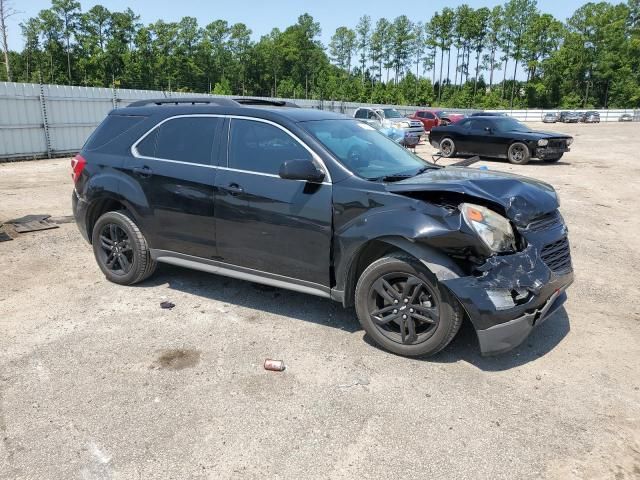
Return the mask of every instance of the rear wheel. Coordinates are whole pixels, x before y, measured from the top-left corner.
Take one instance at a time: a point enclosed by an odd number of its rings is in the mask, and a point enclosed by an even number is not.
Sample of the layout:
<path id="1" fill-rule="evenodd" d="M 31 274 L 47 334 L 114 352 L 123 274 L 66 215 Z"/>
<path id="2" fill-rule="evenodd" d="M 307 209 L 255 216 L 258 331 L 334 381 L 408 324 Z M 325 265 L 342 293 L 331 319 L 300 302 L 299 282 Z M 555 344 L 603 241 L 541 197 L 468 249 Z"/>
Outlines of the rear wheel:
<path id="1" fill-rule="evenodd" d="M 523 143 L 519 142 L 515 142 L 509 146 L 508 150 L 507 155 L 509 162 L 514 164 L 523 165 L 527 163 L 530 159 L 530 155 L 529 148 Z"/>
<path id="2" fill-rule="evenodd" d="M 98 264 L 108 280 L 123 285 L 131 285 L 142 281 L 150 276 L 155 271 L 156 263 L 151 257 L 148 245 L 144 236 L 133 220 L 124 211 L 114 211 L 103 214 L 95 223 L 92 234 L 92 241 L 94 253 Z"/>
<path id="3" fill-rule="evenodd" d="M 443 157 L 448 158 L 455 156 L 456 150 L 455 142 L 451 138 L 447 137 L 440 141 L 439 147 Z"/>
<path id="4" fill-rule="evenodd" d="M 457 301 L 419 261 L 407 256 L 388 256 L 380 259 L 371 264 L 362 274 L 357 285 L 355 295 L 356 312 L 363 328 L 377 344 L 394 353 L 406 356 L 423 356 L 435 354 L 448 345 L 459 329 L 463 318 L 463 312 Z"/>

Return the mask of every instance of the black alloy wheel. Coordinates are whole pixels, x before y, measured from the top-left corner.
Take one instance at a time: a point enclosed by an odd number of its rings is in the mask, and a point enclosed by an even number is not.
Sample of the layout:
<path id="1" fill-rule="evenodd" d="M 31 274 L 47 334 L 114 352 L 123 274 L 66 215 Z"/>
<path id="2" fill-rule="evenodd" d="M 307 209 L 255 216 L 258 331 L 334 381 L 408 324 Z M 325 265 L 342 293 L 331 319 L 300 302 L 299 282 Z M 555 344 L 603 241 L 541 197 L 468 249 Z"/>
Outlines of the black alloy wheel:
<path id="1" fill-rule="evenodd" d="M 124 276 L 130 272 L 134 261 L 134 255 L 130 240 L 125 230 L 118 225 L 111 223 L 104 225 L 101 229 L 99 238 L 100 242 L 99 256 L 104 266 L 115 275 Z"/>
<path id="2" fill-rule="evenodd" d="M 146 279 L 155 272 L 156 264 L 152 257 L 149 246 L 144 235 L 129 213 L 124 210 L 106 212 L 97 220 L 91 232 L 92 244 L 94 252 L 98 265 L 108 280 L 121 285 L 132 285 Z"/>
<path id="3" fill-rule="evenodd" d="M 382 335 L 395 342 L 407 345 L 415 345 L 423 342 L 432 336 L 438 326 L 439 318 L 439 309 L 435 294 L 430 286 L 414 275 L 402 272 L 393 272 L 380 277 L 371 287 L 369 295 L 369 312 L 371 319 Z"/>

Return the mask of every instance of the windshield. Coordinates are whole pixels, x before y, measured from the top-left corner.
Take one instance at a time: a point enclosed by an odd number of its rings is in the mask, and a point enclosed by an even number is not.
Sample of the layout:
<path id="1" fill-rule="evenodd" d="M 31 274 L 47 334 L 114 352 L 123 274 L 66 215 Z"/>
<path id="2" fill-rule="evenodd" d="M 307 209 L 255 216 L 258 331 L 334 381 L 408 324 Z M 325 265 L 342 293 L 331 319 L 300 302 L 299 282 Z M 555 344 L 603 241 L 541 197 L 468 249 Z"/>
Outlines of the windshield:
<path id="1" fill-rule="evenodd" d="M 403 118 L 403 117 L 397 110 L 393 109 L 381 109 L 384 113 L 385 118 Z"/>
<path id="2" fill-rule="evenodd" d="M 527 132 L 531 130 L 528 127 L 516 120 L 512 118 L 497 118 L 494 120 L 495 124 L 496 130 L 505 132 L 508 131 L 518 131 Z"/>
<path id="3" fill-rule="evenodd" d="M 366 123 L 347 119 L 336 119 L 304 122 L 300 124 L 333 154 L 346 168 L 361 177 L 371 180 L 377 180 L 395 176 L 412 176 L 429 167 L 436 168 L 421 158 L 413 154 Z"/>

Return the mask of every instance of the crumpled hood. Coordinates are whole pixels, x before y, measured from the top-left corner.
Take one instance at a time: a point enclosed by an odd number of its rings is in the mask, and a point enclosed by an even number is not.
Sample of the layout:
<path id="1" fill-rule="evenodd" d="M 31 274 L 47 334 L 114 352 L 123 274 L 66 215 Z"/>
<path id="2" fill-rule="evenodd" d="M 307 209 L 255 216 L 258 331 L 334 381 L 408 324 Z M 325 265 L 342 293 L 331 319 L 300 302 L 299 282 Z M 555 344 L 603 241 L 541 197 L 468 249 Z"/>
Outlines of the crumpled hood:
<path id="1" fill-rule="evenodd" d="M 534 219 L 542 215 L 553 211 L 559 207 L 558 199 L 555 191 L 552 186 L 544 182 L 521 176 L 507 173 L 471 168 L 445 167 L 445 168 L 429 170 L 423 174 L 397 182 L 386 184 L 387 191 L 397 193 L 418 192 L 422 191 L 435 192 L 450 192 L 464 194 L 486 200 L 502 206 L 505 210 L 506 216 L 520 226 L 525 226 Z"/>

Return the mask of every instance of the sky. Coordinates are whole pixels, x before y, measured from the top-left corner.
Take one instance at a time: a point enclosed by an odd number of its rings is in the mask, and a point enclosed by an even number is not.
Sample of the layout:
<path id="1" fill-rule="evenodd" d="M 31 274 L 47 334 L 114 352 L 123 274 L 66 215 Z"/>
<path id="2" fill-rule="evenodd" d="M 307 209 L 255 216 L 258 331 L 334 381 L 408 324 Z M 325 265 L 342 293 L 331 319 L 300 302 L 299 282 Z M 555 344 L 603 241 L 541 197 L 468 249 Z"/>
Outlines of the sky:
<path id="1" fill-rule="evenodd" d="M 358 20 L 363 14 L 369 14 L 375 22 L 378 18 L 385 17 L 391 19 L 404 14 L 414 21 L 427 21 L 436 12 L 447 6 L 452 8 L 465 3 L 474 8 L 485 6 L 491 7 L 505 2 L 498 0 L 426 0 L 422 2 L 383 0 L 322 0 L 318 1 L 286 0 L 245 0 L 241 1 L 193 0 L 168 1 L 164 0 L 80 0 L 83 12 L 100 3 L 110 10 L 122 11 L 128 7 L 141 16 L 141 21 L 146 24 L 159 20 L 176 21 L 185 16 L 197 17 L 199 25 L 203 26 L 216 19 L 224 19 L 231 23 L 243 22 L 251 29 L 255 40 L 275 27 L 282 29 L 296 22 L 298 16 L 306 12 L 312 15 L 321 24 L 322 30 L 321 40 L 326 45 L 337 28 L 341 26 L 355 27 Z M 19 13 L 11 18 L 8 23 L 9 45 L 11 50 L 21 50 L 24 43 L 21 36 L 19 24 L 29 18 L 37 15 L 39 11 L 51 6 L 50 0 L 8 0 Z M 579 7 L 588 2 L 576 0 L 538 0 L 538 7 L 543 12 L 552 14 L 563 22 Z"/>

